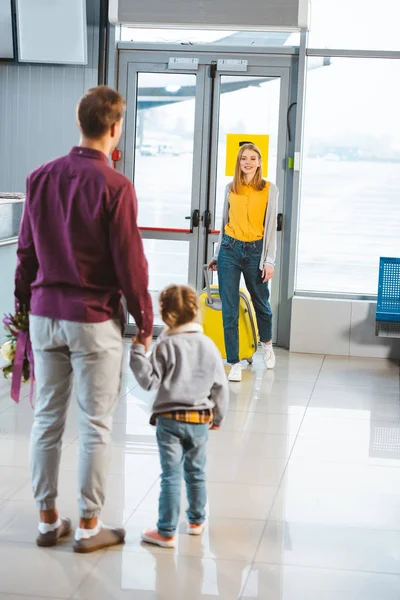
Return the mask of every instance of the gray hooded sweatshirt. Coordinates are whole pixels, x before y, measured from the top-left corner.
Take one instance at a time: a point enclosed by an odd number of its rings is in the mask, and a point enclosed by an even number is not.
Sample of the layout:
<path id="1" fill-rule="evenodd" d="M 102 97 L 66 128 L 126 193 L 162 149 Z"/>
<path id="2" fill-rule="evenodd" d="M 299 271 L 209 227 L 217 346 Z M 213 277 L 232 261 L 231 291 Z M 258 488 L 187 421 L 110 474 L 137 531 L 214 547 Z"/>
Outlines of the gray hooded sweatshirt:
<path id="1" fill-rule="evenodd" d="M 130 361 L 131 368 L 140 386 L 146 390 L 157 390 L 156 397 L 152 408 L 153 414 L 157 414 L 180 410 L 197 410 L 212 409 L 214 414 L 214 424 L 220 426 L 227 410 L 229 398 L 229 392 L 227 380 L 221 356 L 213 341 L 204 335 L 201 325 L 194 323 L 190 323 L 183 326 L 167 330 L 160 336 L 150 357 L 146 358 L 144 345 L 132 345 Z"/>

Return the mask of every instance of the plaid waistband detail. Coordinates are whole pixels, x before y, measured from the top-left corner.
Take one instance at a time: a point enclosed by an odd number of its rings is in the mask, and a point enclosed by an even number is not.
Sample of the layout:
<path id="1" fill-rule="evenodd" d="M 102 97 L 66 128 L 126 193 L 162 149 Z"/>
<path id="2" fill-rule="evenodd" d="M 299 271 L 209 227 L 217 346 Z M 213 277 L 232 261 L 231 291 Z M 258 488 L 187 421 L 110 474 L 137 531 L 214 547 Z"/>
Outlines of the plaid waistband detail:
<path id="1" fill-rule="evenodd" d="M 193 424 L 207 424 L 213 422 L 213 411 L 210 409 L 206 409 L 202 410 L 184 410 L 172 411 L 164 413 L 159 414 L 155 414 L 151 415 L 150 424 L 155 426 L 156 422 L 157 416 L 162 416 L 166 418 L 178 421 Z"/>

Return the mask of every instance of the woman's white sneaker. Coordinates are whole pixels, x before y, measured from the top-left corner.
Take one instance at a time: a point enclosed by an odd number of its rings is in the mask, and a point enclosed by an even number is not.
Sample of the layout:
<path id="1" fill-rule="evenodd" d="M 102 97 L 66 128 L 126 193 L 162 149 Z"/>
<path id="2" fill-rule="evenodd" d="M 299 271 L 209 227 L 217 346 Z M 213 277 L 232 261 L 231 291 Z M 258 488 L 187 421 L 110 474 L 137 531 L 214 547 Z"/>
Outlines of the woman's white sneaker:
<path id="1" fill-rule="evenodd" d="M 272 369 L 275 367 L 276 361 L 275 355 L 274 353 L 272 344 L 268 344 L 262 343 L 263 355 L 264 364 L 267 369 Z"/>
<path id="2" fill-rule="evenodd" d="M 242 366 L 240 362 L 233 364 L 229 373 L 228 377 L 228 381 L 233 382 L 238 382 L 242 381 Z"/>

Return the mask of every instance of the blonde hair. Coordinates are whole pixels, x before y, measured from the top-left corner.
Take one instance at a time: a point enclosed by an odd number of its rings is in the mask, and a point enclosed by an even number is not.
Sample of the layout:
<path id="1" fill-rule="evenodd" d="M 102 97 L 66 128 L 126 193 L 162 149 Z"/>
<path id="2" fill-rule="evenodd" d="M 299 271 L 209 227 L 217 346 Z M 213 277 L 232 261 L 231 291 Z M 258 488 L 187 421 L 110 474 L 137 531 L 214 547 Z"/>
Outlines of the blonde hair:
<path id="1" fill-rule="evenodd" d="M 244 177 L 241 167 L 241 159 L 243 154 L 246 150 L 250 150 L 256 153 L 260 160 L 260 165 L 257 170 L 250 184 L 255 190 L 260 191 L 265 188 L 266 182 L 262 176 L 263 169 L 262 168 L 262 156 L 260 151 L 257 146 L 251 143 L 246 143 L 241 146 L 237 156 L 234 178 L 231 184 L 230 189 L 234 194 L 239 194 L 240 187 L 246 183 Z"/>
<path id="2" fill-rule="evenodd" d="M 159 299 L 161 317 L 165 324 L 171 329 L 175 327 L 187 324 L 195 320 L 198 312 L 198 297 L 196 291 L 189 286 L 177 285 L 170 285 L 161 292 Z"/>

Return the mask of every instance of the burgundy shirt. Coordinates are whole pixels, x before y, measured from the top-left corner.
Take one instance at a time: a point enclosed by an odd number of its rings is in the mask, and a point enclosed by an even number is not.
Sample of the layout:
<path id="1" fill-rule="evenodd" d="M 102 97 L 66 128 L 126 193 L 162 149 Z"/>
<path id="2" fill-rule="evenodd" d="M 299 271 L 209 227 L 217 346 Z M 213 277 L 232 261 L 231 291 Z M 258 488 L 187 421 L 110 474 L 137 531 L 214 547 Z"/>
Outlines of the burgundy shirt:
<path id="1" fill-rule="evenodd" d="M 148 292 L 148 266 L 137 221 L 137 200 L 132 183 L 124 176 L 110 167 L 108 159 L 102 152 L 82 147 L 74 147 L 68 155 L 41 166 L 28 177 L 26 202 L 19 235 L 15 287 L 17 309 L 23 304 L 30 308 L 32 315 L 85 323 L 103 322 L 119 315 L 121 292 L 125 297 L 129 313 L 133 315 L 139 330 L 146 336 L 152 334 L 153 316 L 151 297 Z"/>

